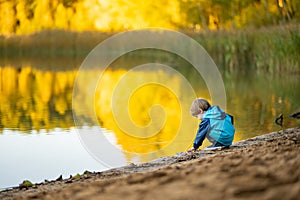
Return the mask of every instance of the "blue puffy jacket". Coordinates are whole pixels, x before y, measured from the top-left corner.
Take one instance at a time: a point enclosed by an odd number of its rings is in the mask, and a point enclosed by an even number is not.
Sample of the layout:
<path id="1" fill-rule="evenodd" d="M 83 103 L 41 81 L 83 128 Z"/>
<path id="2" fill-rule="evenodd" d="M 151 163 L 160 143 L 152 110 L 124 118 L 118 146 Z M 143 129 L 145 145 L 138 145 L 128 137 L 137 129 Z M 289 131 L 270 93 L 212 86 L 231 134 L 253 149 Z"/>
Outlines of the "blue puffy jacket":
<path id="1" fill-rule="evenodd" d="M 199 126 L 196 137 L 194 141 L 194 149 L 198 149 L 202 144 L 204 139 L 206 138 L 211 142 L 213 143 L 218 142 L 224 145 L 225 146 L 230 146 L 232 143 L 234 136 L 235 130 L 233 124 L 233 117 L 227 114 L 218 106 L 212 106 L 203 114 L 203 118 Z"/>

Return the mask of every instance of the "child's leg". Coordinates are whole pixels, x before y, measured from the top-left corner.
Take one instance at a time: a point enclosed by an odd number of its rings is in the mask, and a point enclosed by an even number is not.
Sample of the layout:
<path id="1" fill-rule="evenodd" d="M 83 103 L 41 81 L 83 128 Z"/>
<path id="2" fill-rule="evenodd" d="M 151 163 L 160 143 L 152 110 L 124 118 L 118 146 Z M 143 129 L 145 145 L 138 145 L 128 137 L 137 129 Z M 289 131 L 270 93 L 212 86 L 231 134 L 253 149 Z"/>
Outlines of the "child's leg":
<path id="1" fill-rule="evenodd" d="M 211 145 L 206 148 L 222 147 L 225 147 L 225 145 L 223 145 L 223 144 L 216 141 L 217 142 L 215 142 Z"/>

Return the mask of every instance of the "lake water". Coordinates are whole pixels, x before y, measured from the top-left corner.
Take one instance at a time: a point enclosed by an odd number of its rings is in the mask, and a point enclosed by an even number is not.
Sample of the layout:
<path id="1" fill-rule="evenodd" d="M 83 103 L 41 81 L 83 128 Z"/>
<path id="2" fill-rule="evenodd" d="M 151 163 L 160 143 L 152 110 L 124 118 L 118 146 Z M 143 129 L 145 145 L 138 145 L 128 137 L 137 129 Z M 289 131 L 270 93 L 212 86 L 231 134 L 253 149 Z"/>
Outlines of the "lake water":
<path id="1" fill-rule="evenodd" d="M 79 88 L 75 96 L 73 92 L 74 83 L 78 70 L 78 64 L 72 67 L 60 66 L 56 63 L 50 70 L 44 67 L 50 63 L 41 62 L 37 65 L 32 62 L 5 62 L 0 69 L 0 156 L 1 160 L 0 177 L 0 189 L 15 186 L 27 179 L 33 182 L 41 182 L 46 179 L 51 180 L 55 179 L 62 174 L 65 178 L 78 173 L 82 174 L 85 170 L 98 171 L 131 163 L 137 163 L 149 161 L 164 156 L 174 155 L 189 148 L 193 141 L 199 121 L 189 116 L 189 107 L 195 95 L 210 99 L 210 94 L 203 79 L 192 67 L 183 61 L 174 59 L 167 56 L 162 56 L 157 60 L 133 56 L 129 56 L 116 61 L 104 72 L 97 69 L 81 72 L 90 75 L 103 73 L 96 90 L 89 90 L 90 80 L 86 80 L 83 88 Z M 286 117 L 292 113 L 300 110 L 300 74 L 270 74 L 256 70 L 225 72 L 220 70 L 223 79 L 226 92 L 226 111 L 235 117 L 236 136 L 234 140 L 237 141 L 270 132 L 282 130 L 273 123 L 275 118 L 282 112 L 284 116 L 284 128 L 299 126 L 300 122 Z M 74 124 L 72 105 L 74 100 L 81 103 L 76 110 L 85 109 L 92 109 L 94 113 L 83 112 L 77 116 L 78 123 Z M 130 68 L 153 62 L 158 62 L 170 66 L 172 70 L 159 66 L 161 70 L 155 64 L 135 70 Z M 85 102 L 85 95 L 92 95 L 95 103 Z M 91 116 L 96 116 L 96 123 Z M 86 140 L 86 135 L 91 138 Z M 210 144 L 206 142 L 204 147 Z"/>

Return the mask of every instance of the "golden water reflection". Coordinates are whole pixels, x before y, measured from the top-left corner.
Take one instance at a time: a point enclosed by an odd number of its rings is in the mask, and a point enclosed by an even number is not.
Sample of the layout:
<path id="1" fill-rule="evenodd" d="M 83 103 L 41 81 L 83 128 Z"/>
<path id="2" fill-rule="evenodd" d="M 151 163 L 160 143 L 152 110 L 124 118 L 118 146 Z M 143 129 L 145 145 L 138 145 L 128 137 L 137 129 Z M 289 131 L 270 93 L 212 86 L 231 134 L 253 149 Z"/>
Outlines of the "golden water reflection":
<path id="1" fill-rule="evenodd" d="M 189 109 L 190 103 L 195 96 L 189 95 L 188 88 L 184 88 L 183 80 L 176 76 L 171 76 L 161 71 L 137 71 L 126 76 L 127 84 L 123 87 L 118 84 L 127 72 L 124 70 L 112 71 L 108 70 L 102 76 L 97 88 L 95 98 L 95 102 L 96 113 L 103 126 L 114 132 L 119 143 L 124 151 L 141 154 L 146 153 L 155 152 L 166 147 L 176 139 L 176 141 L 182 141 L 176 143 L 177 152 L 186 150 L 191 143 L 194 136 L 195 129 L 197 126 L 197 120 L 191 119 L 189 115 Z M 117 107 L 118 113 L 112 113 L 112 106 Z M 116 101 L 112 103 L 113 95 L 118 93 Z M 132 85 L 136 85 L 140 86 L 135 90 L 131 90 Z M 142 85 L 150 79 L 152 82 Z M 167 86 L 161 84 L 167 80 Z M 181 92 L 186 90 L 186 95 Z M 128 108 L 129 113 L 125 110 Z"/>
<path id="2" fill-rule="evenodd" d="M 117 145 L 121 146 L 122 150 L 140 154 L 153 152 L 166 147 L 179 135 L 178 132 L 181 131 L 180 137 L 181 142 L 177 144 L 178 150 L 184 150 L 190 145 L 197 127 L 197 120 L 191 118 L 188 113 L 188 108 L 194 96 L 186 96 L 181 93 L 182 85 L 181 80 L 176 77 L 171 77 L 168 84 L 172 86 L 172 91 L 165 87 L 155 84 L 146 85 L 137 89 L 129 100 L 128 106 L 133 123 L 137 126 L 142 127 L 146 127 L 154 121 L 159 123 L 163 115 L 164 121 L 158 132 L 153 129 L 145 129 L 147 132 L 140 132 L 135 134 L 143 135 L 143 138 L 128 134 L 118 126 L 113 115 L 111 105 L 111 99 L 113 94 L 114 88 L 120 79 L 127 71 L 125 70 L 109 70 L 104 73 L 95 94 L 95 106 L 83 101 L 85 95 L 94 95 L 88 93 L 89 82 L 85 82 L 85 88 L 81 88 L 80 96 L 73 97 L 83 99 L 82 103 L 95 108 L 99 124 L 113 134 L 117 141 Z M 16 129 L 28 134 L 33 130 L 37 131 L 44 130 L 48 131 L 57 128 L 63 128 L 68 129 L 74 126 L 72 115 L 72 94 L 73 86 L 77 71 L 76 70 L 66 71 L 56 71 L 38 70 L 29 66 L 18 68 L 11 66 L 0 67 L 0 93 L 1 97 L 0 118 L 1 132 L 5 129 Z M 140 80 L 144 80 L 143 76 L 152 79 L 165 79 L 168 74 L 153 72 L 136 71 L 129 82 Z M 83 116 L 83 120 L 89 125 L 89 116 Z M 160 105 L 163 110 L 159 109 L 153 109 L 156 105 Z M 100 72 L 95 70 L 87 72 L 92 74 Z M 130 92 L 125 87 L 123 93 Z M 188 132 L 183 136 L 183 130 Z M 178 151 L 174 150 L 173 154 Z M 166 115 L 164 116 L 161 111 Z"/>
<path id="3" fill-rule="evenodd" d="M 92 107 L 96 112 L 99 125 L 108 130 L 109 134 L 113 134 L 117 144 L 126 152 L 131 152 L 139 154 L 144 154 L 165 148 L 176 139 L 176 146 L 166 154 L 171 155 L 188 147 L 194 138 L 197 127 L 198 121 L 190 116 L 187 109 L 192 101 L 192 96 L 186 95 L 186 90 L 182 85 L 182 80 L 177 77 L 155 71 L 137 71 L 128 79 L 130 83 L 140 84 L 138 81 L 147 79 L 162 80 L 168 77 L 168 83 L 173 91 L 158 84 L 150 84 L 140 87 L 132 93 L 128 103 L 130 117 L 136 127 L 146 127 L 152 123 L 157 124 L 157 128 L 141 130 L 134 135 L 119 128 L 112 111 L 112 96 L 118 82 L 129 71 L 120 69 L 118 70 L 107 70 L 103 75 L 96 90 L 88 90 L 89 85 L 88 81 L 75 98 L 82 99 L 82 104 Z M 13 66 L 2 66 L 0 70 L 0 134 L 5 129 L 19 130 L 24 133 L 43 130 L 49 131 L 56 128 L 69 129 L 74 127 L 72 112 L 72 104 L 73 84 L 78 70 L 59 71 L 39 70 L 30 66 L 17 67 Z M 227 96 L 227 111 L 235 116 L 235 122 L 236 132 L 235 141 L 251 137 L 272 131 L 281 130 L 274 123 L 274 118 L 280 113 L 288 114 L 299 109 L 299 77 L 295 76 L 266 79 L 266 76 L 255 76 L 242 79 L 240 75 L 232 74 L 224 77 Z M 209 98 L 208 90 L 199 84 L 195 89 L 198 96 Z M 285 127 L 291 127 L 299 125 L 299 121 L 285 118 Z M 84 102 L 84 95 L 95 95 L 95 104 L 90 106 L 90 102 Z M 82 120 L 86 121 L 88 126 L 96 122 L 89 122 L 89 113 L 85 116 L 82 116 Z M 126 96 L 128 92 L 124 87 L 120 92 Z M 100 73 L 99 71 L 93 70 L 85 73 Z M 163 110 L 154 106 L 160 104 Z"/>
<path id="4" fill-rule="evenodd" d="M 82 120 L 86 120 L 85 115 L 93 115 L 93 113 L 86 113 L 90 110 L 95 110 L 100 125 L 113 132 L 117 141 L 117 145 L 121 146 L 122 151 L 139 154 L 144 154 L 154 152 L 166 148 L 166 155 L 170 155 L 180 151 L 184 151 L 191 145 L 197 126 L 197 120 L 191 118 L 189 112 L 190 104 L 195 97 L 184 82 L 184 80 L 179 76 L 167 74 L 162 71 L 135 71 L 130 73 L 126 70 L 106 70 L 99 79 L 97 89 L 95 93 L 92 86 L 93 82 L 91 77 L 97 72 L 100 76 L 101 71 L 84 71 L 79 73 L 85 73 L 85 79 L 84 84 L 80 84 L 74 97 L 77 102 L 80 101 L 85 105 L 83 111 L 80 104 L 75 104 L 76 115 L 82 117 Z M 93 95 L 95 94 L 95 106 L 88 103 L 84 97 L 88 95 Z M 126 84 L 119 83 L 126 78 Z M 203 89 L 203 95 L 209 93 Z M 117 113 L 112 112 L 115 107 Z M 139 86 L 135 89 L 131 89 L 137 86 Z M 90 123 L 95 125 L 95 122 Z M 114 99 L 117 92 L 118 94 Z"/>
<path id="5" fill-rule="evenodd" d="M 34 69 L 29 66 L 18 68 L 11 66 L 7 66 L 5 67 L 0 67 L 0 114 L 0 132 L 4 128 L 21 130 L 25 133 L 29 132 L 32 130 L 39 130 L 43 129 L 47 130 L 59 127 L 62 128 L 69 128 L 73 126 L 73 122 L 71 110 L 72 90 L 76 71 L 57 72 L 49 71 L 42 71 Z"/>

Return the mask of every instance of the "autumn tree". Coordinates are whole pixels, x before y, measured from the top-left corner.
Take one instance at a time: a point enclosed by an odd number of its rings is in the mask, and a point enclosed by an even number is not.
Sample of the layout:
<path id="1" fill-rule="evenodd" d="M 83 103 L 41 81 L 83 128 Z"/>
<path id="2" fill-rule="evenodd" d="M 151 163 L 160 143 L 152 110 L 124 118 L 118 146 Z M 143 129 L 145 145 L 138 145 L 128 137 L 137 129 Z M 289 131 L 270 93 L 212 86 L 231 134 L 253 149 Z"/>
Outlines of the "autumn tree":
<path id="1" fill-rule="evenodd" d="M 155 0 L 146 0 L 142 1 L 128 0 L 26 0 L 0 0 L 0 12 L 1 16 L 6 16 L 0 18 L 0 34 L 23 34 L 35 32 L 48 29 L 58 29 L 80 31 L 86 30 L 115 31 L 120 31 L 151 27 L 160 27 L 174 29 L 188 29 L 192 30 L 215 29 L 229 29 L 251 27 L 257 27 L 294 22 L 299 22 L 300 17 L 297 12 L 300 8 L 300 2 L 295 0 L 233 0 L 229 1 L 225 0 L 167 0 L 163 1 Z"/>

